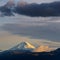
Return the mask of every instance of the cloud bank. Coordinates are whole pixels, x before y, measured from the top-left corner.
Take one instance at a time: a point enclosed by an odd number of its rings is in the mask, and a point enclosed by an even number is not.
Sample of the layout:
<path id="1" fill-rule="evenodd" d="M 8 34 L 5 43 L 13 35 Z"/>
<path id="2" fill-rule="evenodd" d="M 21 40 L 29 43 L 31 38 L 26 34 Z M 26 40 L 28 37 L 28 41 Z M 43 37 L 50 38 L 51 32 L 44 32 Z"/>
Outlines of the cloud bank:
<path id="1" fill-rule="evenodd" d="M 38 4 L 34 3 L 23 6 L 24 7 L 19 6 L 19 8 L 17 5 L 16 9 L 16 13 L 25 15 L 32 16 L 60 16 L 60 2 L 52 2 L 54 3 L 50 3 L 46 4 L 48 3 Z"/>
<path id="2" fill-rule="evenodd" d="M 40 46 L 33 51 L 34 52 L 48 52 L 53 50 L 54 49 L 47 47 L 49 46 L 42 46 L 44 45 Z"/>
<path id="3" fill-rule="evenodd" d="M 0 7 L 0 11 L 4 14 L 2 15 L 9 15 L 10 16 L 14 14 L 12 13 L 23 14 L 21 15 L 33 16 L 31 17 L 35 16 L 33 17 L 38 16 L 44 16 L 42 17 L 49 16 L 60 16 L 60 1 L 57 2 L 47 3 L 38 4 L 36 3 L 27 4 L 29 3 L 23 2 L 21 4 L 21 2 L 16 5 L 18 6 L 14 6 L 12 2 L 12 5 L 8 5 L 8 4 L 2 7 Z M 10 3 L 11 3 L 11 2 L 10 1 Z M 8 7 L 7 8 L 7 6 L 8 6 Z"/>

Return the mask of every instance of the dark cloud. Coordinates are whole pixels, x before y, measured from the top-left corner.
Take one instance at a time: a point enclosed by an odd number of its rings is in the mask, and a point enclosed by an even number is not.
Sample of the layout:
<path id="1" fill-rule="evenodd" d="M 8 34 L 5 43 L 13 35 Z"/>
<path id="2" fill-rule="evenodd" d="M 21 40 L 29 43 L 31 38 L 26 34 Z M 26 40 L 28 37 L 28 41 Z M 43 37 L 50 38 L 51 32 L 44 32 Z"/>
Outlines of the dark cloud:
<path id="1" fill-rule="evenodd" d="M 5 15 L 11 16 L 12 14 L 13 16 L 13 12 L 19 14 L 31 16 L 45 16 L 43 17 L 48 16 L 60 16 L 60 0 L 59 2 L 47 3 L 38 4 L 34 3 L 30 4 L 23 4 L 25 5 L 20 4 L 18 7 L 18 5 L 14 7 L 13 8 L 15 9 L 11 9 L 11 7 L 9 8 L 5 6 L 4 7 L 0 7 L 0 11 Z"/>
<path id="2" fill-rule="evenodd" d="M 54 3 L 49 3 L 37 4 L 34 3 L 26 5 L 22 7 L 21 6 L 17 6 L 15 12 L 19 14 L 27 15 L 32 16 L 60 16 L 60 2 L 52 2 Z"/>
<path id="3" fill-rule="evenodd" d="M 11 9 L 8 8 L 4 6 L 2 7 L 0 7 L 1 16 L 12 16 L 13 14 L 11 10 Z"/>

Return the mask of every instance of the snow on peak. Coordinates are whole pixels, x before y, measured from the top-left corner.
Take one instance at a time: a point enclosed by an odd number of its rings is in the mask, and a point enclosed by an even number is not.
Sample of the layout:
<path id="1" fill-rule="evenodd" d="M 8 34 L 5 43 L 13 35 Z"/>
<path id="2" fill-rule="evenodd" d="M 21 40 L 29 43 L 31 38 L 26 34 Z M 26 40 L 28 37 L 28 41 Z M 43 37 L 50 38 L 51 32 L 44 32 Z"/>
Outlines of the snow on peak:
<path id="1" fill-rule="evenodd" d="M 27 42 L 23 42 L 25 43 L 25 48 L 35 48 L 33 45 Z"/>
<path id="2" fill-rule="evenodd" d="M 36 49 L 34 48 L 36 47 L 31 44 L 27 42 L 21 42 L 21 43 L 10 49 L 11 50 L 27 50 Z"/>

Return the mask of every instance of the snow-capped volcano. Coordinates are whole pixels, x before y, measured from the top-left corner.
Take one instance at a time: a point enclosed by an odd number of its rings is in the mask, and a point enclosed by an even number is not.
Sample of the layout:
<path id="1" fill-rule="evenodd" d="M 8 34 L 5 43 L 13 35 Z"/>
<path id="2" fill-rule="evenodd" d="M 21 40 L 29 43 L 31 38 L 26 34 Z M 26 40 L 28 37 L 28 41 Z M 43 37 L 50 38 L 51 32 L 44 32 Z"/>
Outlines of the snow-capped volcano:
<path id="1" fill-rule="evenodd" d="M 27 51 L 31 51 L 35 49 L 35 48 L 36 47 L 31 44 L 27 42 L 21 42 L 21 43 L 10 49 L 11 50 L 16 50 Z"/>

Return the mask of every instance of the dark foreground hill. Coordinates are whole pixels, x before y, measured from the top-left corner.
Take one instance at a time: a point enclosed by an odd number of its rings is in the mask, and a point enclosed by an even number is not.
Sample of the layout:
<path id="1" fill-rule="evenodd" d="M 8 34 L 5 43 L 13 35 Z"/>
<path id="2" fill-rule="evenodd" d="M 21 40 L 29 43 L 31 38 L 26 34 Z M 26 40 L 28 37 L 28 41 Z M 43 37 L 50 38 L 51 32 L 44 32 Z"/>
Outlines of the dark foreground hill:
<path id="1" fill-rule="evenodd" d="M 60 49 L 57 49 L 57 50 L 49 52 L 24 52 L 24 53 L 16 50 L 12 51 L 8 51 L 8 50 L 0 53 L 0 60 L 60 60 Z"/>

